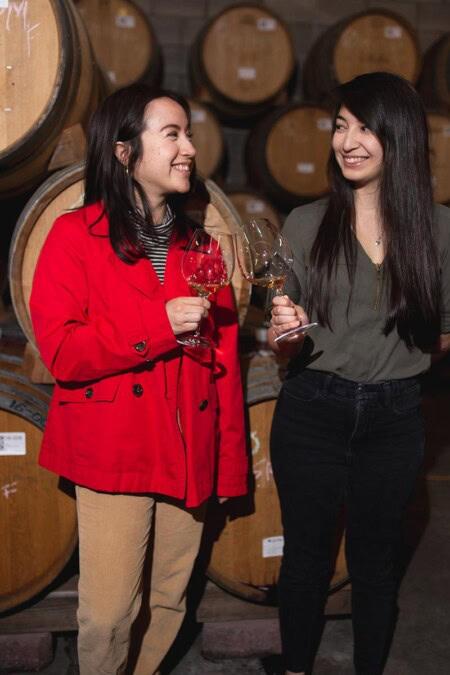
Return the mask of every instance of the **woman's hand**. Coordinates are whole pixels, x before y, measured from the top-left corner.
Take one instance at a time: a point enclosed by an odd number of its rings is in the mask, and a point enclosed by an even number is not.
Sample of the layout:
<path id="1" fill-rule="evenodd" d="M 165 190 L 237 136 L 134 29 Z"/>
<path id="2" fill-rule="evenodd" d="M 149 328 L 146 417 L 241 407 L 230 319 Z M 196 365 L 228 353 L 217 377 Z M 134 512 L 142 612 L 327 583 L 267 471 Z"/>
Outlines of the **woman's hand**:
<path id="1" fill-rule="evenodd" d="M 286 339 L 286 342 L 279 344 L 274 342 L 274 338 L 289 330 L 305 324 L 309 323 L 309 319 L 306 313 L 302 307 L 293 303 L 288 296 L 275 296 L 273 299 L 273 304 L 271 320 L 271 331 L 269 331 L 269 343 L 273 350 L 277 352 L 280 351 L 280 347 L 287 347 L 289 343 L 301 346 L 305 338 L 305 334 L 296 334 Z"/>
<path id="2" fill-rule="evenodd" d="M 166 310 L 170 324 L 175 335 L 178 335 L 187 332 L 196 331 L 202 319 L 208 317 L 208 311 L 211 305 L 208 300 L 197 296 L 190 296 L 186 297 L 180 297 L 174 298 L 166 303 Z"/>

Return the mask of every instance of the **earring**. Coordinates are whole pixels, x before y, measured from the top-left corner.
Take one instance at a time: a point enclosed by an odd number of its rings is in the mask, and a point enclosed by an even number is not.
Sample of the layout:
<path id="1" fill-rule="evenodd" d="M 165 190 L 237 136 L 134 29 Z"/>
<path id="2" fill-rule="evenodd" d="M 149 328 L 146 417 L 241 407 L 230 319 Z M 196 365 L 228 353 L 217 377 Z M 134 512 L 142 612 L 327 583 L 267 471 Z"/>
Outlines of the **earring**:
<path id="1" fill-rule="evenodd" d="M 126 176 L 128 177 L 129 173 L 128 168 L 128 166 L 126 166 L 125 169 Z"/>

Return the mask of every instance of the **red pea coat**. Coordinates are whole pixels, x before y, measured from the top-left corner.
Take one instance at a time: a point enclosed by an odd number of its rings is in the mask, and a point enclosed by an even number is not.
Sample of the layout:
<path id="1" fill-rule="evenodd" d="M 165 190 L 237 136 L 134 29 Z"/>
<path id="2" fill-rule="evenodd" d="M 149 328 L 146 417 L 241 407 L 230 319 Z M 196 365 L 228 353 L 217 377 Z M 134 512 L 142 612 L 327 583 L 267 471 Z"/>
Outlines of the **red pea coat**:
<path id="1" fill-rule="evenodd" d="M 30 307 L 35 336 L 43 361 L 57 380 L 51 403 L 39 460 L 42 466 L 86 487 L 108 492 L 159 493 L 186 500 L 187 507 L 198 505 L 216 489 L 219 496 L 238 496 L 247 490 L 247 464 L 242 394 L 237 348 L 237 321 L 230 287 L 219 291 L 213 299 L 209 317 L 202 322 L 202 333 L 208 333 L 217 345 L 216 350 L 183 348 L 178 345 L 168 319 L 164 304 L 171 298 L 190 295 L 190 289 L 180 273 L 186 239 L 173 239 L 169 248 L 164 285 L 159 280 L 150 261 L 142 259 L 133 266 L 122 262 L 113 251 L 108 235 L 108 222 L 104 216 L 94 226 L 102 208 L 97 204 L 64 215 L 57 219 L 44 243 L 34 276 Z"/>

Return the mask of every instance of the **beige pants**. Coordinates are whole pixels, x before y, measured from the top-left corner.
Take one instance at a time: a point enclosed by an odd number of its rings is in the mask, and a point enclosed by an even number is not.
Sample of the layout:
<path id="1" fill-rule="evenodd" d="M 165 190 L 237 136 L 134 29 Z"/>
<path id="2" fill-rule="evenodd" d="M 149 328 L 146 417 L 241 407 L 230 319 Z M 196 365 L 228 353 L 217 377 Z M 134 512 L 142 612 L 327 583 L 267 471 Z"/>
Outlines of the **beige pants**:
<path id="1" fill-rule="evenodd" d="M 177 635 L 185 613 L 186 589 L 199 548 L 206 504 L 194 509 L 186 509 L 177 500 L 155 499 L 146 495 L 113 494 L 97 492 L 77 485 L 77 501 L 80 555 L 80 570 L 78 618 L 79 628 L 78 644 L 80 675 L 119 675 L 124 673 L 129 655 L 131 627 L 140 610 L 146 625 L 143 630 L 142 645 L 133 671 L 134 675 L 153 675 Z M 149 587 L 149 600 L 146 606 L 142 602 L 144 586 Z"/>

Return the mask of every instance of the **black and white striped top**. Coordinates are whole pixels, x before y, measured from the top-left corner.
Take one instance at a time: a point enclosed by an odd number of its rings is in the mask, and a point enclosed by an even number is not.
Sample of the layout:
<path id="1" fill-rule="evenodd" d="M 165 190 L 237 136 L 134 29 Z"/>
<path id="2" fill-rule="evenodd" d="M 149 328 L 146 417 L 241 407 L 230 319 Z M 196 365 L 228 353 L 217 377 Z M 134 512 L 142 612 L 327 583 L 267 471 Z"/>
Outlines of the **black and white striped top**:
<path id="1" fill-rule="evenodd" d="M 150 260 L 161 283 L 163 283 L 170 239 L 173 228 L 174 216 L 169 206 L 167 204 L 165 216 L 162 223 L 153 225 L 154 233 L 151 234 L 141 226 L 137 224 L 137 234 L 139 242 L 146 255 Z"/>

